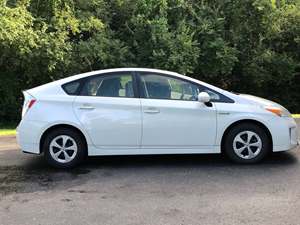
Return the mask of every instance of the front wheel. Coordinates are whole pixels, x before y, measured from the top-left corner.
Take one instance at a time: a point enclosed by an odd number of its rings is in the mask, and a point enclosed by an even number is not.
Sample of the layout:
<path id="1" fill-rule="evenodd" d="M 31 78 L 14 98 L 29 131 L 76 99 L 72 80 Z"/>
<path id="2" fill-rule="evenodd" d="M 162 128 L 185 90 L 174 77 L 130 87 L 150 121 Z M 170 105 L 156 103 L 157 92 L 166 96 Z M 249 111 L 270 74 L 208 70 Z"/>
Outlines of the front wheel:
<path id="1" fill-rule="evenodd" d="M 225 138 L 224 147 L 226 153 L 231 160 L 238 163 L 248 164 L 251 163 L 256 163 L 263 159 L 271 149 L 271 141 L 265 130 L 261 128 L 261 127 L 251 123 L 244 123 L 236 126 L 231 129 Z"/>
<path id="2" fill-rule="evenodd" d="M 81 135 L 77 132 L 71 129 L 65 128 L 58 128 L 60 129 L 54 130 L 47 135 L 44 142 L 43 147 L 44 154 L 46 159 L 49 164 L 57 168 L 61 168 L 65 169 L 74 167 L 83 161 L 84 157 L 85 157 L 86 147 L 85 143 Z"/>

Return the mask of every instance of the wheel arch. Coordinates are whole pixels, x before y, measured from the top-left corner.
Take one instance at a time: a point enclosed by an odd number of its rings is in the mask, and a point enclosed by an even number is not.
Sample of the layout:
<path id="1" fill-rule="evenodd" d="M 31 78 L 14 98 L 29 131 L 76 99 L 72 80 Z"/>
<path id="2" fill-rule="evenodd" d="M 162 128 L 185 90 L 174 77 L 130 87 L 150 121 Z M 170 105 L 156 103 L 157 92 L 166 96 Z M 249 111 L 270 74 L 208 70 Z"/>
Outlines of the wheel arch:
<path id="1" fill-rule="evenodd" d="M 224 144 L 226 137 L 231 129 L 234 127 L 243 123 L 251 123 L 256 125 L 263 129 L 266 133 L 270 139 L 271 145 L 271 151 L 273 151 L 273 140 L 272 135 L 269 129 L 266 125 L 259 121 L 252 119 L 241 119 L 243 120 L 239 120 L 232 123 L 226 128 L 222 136 L 221 143 L 221 152 L 225 151 L 224 150 Z"/>
<path id="2" fill-rule="evenodd" d="M 41 154 L 43 151 L 43 146 L 45 139 L 50 132 L 56 129 L 62 128 L 66 128 L 71 129 L 75 131 L 81 135 L 83 141 L 84 141 L 86 147 L 86 151 L 88 154 L 88 144 L 87 139 L 84 133 L 77 127 L 73 125 L 63 123 L 61 124 L 55 124 L 47 128 L 42 134 L 40 138 L 39 145 L 39 150 Z"/>

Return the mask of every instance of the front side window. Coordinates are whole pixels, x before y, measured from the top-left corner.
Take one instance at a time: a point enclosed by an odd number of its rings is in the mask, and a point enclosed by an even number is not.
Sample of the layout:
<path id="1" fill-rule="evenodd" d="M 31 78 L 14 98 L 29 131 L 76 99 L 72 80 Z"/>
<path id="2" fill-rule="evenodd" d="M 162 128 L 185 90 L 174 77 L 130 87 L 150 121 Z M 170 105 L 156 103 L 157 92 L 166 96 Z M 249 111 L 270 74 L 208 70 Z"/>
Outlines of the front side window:
<path id="1" fill-rule="evenodd" d="M 144 98 L 161 99 L 180 100 L 197 101 L 199 93 L 204 91 L 208 93 L 212 99 L 217 101 L 220 99 L 220 95 L 216 92 L 205 87 L 188 81 L 167 76 L 156 74 L 146 73 L 141 75 L 142 88 L 144 91 Z"/>
<path id="2" fill-rule="evenodd" d="M 144 91 L 145 98 L 160 99 L 183 100 L 196 100 L 199 93 L 199 90 L 197 86 L 191 83 L 178 79 L 166 76 L 155 74 L 145 74 L 141 76 L 141 79 Z"/>
<path id="3" fill-rule="evenodd" d="M 90 78 L 85 82 L 81 91 L 81 95 L 88 96 L 114 97 L 124 97 L 133 98 L 134 96 L 132 75 L 130 74 L 111 74 L 113 75 L 101 76 L 94 76 Z"/>

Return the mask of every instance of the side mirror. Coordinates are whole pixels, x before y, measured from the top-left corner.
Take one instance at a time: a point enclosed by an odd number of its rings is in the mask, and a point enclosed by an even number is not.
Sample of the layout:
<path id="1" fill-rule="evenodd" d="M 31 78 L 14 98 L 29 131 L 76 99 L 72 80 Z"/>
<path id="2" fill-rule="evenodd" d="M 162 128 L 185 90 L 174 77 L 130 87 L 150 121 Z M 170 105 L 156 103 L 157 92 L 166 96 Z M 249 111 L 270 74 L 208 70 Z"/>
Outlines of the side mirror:
<path id="1" fill-rule="evenodd" d="M 198 95 L 198 101 L 202 103 L 206 103 L 210 102 L 210 97 L 208 93 L 206 92 L 200 92 Z"/>

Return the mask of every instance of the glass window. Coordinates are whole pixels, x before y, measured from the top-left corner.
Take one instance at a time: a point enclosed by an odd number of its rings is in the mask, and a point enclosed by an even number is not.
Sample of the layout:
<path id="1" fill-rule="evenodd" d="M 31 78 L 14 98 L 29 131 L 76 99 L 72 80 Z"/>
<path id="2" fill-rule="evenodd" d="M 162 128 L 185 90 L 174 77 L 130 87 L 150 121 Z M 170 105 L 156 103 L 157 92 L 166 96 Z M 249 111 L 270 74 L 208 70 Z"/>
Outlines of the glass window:
<path id="1" fill-rule="evenodd" d="M 129 74 L 122 74 L 118 75 L 112 74 L 113 75 L 101 76 L 94 76 L 88 79 L 85 83 L 81 92 L 81 95 L 90 96 L 116 97 L 134 97 L 133 84 L 132 76 Z"/>
<path id="2" fill-rule="evenodd" d="M 209 94 L 211 101 L 219 101 L 221 100 L 221 96 L 220 94 L 209 89 L 203 86 L 201 88 L 201 92 L 207 92 Z"/>
<path id="3" fill-rule="evenodd" d="M 144 91 L 145 98 L 159 99 L 163 99 L 184 100 L 189 100 L 191 101 L 196 100 L 199 93 L 199 88 L 195 85 L 186 81 L 166 76 L 155 74 L 145 74 L 141 76 L 141 79 Z"/>
<path id="4" fill-rule="evenodd" d="M 199 92 L 207 92 L 210 96 L 212 101 L 220 101 L 222 96 L 218 93 L 206 87 L 190 82 L 184 80 L 171 77 L 157 74 L 147 74 L 145 73 L 141 75 L 141 79 L 144 92 L 144 96 L 147 98 L 158 99 L 184 100 L 193 101 L 197 101 Z"/>
<path id="5" fill-rule="evenodd" d="M 80 81 L 75 81 L 73 82 L 72 82 L 65 84 L 62 86 L 65 92 L 70 95 L 76 95 L 78 92 L 78 90 L 80 86 Z"/>

